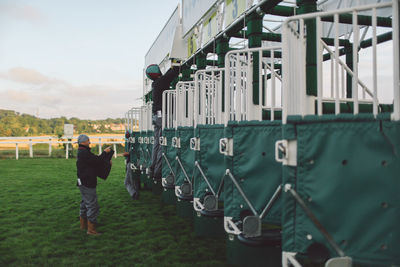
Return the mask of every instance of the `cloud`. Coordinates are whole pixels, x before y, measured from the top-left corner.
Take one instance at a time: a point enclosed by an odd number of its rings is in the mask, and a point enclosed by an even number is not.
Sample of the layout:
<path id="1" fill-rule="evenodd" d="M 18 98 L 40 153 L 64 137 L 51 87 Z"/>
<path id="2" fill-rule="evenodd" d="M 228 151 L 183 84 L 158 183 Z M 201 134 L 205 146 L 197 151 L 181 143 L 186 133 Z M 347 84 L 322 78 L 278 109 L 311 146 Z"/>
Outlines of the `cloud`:
<path id="1" fill-rule="evenodd" d="M 15 19 L 22 20 L 23 20 L 36 23 L 44 21 L 46 17 L 41 11 L 41 10 L 36 7 L 29 5 L 19 5 L 16 3 L 2 3 L 4 4 L 0 4 L 0 16 L 4 16 L 5 15 Z"/>
<path id="2" fill-rule="evenodd" d="M 21 67 L 11 69 L 6 72 L 0 73 L 0 107 L 34 115 L 39 109 L 39 116 L 45 118 L 58 117 L 62 116 L 71 117 L 76 117 L 84 119 L 102 119 L 110 117 L 123 117 L 126 111 L 134 106 L 138 106 L 142 103 L 139 99 L 142 93 L 141 85 L 141 81 L 117 82 L 112 82 L 105 84 L 95 84 L 75 85 L 66 81 L 52 77 L 47 76 L 35 70 Z"/>
<path id="3" fill-rule="evenodd" d="M 46 76 L 34 70 L 26 68 L 20 67 L 10 69 L 7 73 L 0 73 L 0 78 L 7 79 L 15 82 L 35 85 L 39 85 L 51 82 L 52 80 Z"/>
<path id="4" fill-rule="evenodd" d="M 18 90 L 8 90 L 3 93 L 5 94 L 0 94 L 1 97 L 10 100 L 8 101 L 12 101 L 17 102 L 22 104 L 27 103 L 29 102 L 31 98 L 30 95 L 25 92 Z"/>

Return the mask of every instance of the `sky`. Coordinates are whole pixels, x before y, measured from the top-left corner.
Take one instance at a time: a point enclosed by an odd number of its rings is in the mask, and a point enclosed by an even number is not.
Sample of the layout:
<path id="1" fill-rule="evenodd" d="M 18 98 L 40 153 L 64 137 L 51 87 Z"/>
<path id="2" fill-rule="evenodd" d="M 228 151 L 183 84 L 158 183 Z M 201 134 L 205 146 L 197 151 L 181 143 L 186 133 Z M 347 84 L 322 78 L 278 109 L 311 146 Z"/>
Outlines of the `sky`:
<path id="1" fill-rule="evenodd" d="M 179 0 L 56 0 L 0 0 L 0 109 L 7 109 L 38 116 L 42 118 L 67 117 L 77 117 L 83 119 L 121 118 L 132 107 L 140 107 L 143 92 L 142 79 L 145 55 L 179 3 Z M 378 71 L 379 83 L 382 88 L 392 88 L 392 75 L 391 42 L 379 46 Z M 372 83 L 371 66 L 370 66 L 360 65 L 359 77 L 370 87 Z M 392 103 L 392 91 L 379 93 L 379 99 L 386 103 Z M 371 52 L 361 51 L 360 56 L 366 55 L 367 63 L 372 61 Z"/>
<path id="2" fill-rule="evenodd" d="M 140 106 L 142 93 L 142 77 L 145 55 L 178 4 L 180 0 L 115 0 L 0 0 L 0 109 L 8 109 L 45 118 L 51 118 L 63 116 L 90 119 L 121 118 L 132 106 Z"/>

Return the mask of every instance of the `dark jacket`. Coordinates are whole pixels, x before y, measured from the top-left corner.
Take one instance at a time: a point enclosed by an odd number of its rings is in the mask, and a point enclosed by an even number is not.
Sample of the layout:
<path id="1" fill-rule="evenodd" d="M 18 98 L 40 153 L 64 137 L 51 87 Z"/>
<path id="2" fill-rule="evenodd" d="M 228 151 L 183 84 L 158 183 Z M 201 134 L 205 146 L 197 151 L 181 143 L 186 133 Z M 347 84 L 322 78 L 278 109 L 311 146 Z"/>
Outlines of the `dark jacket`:
<path id="1" fill-rule="evenodd" d="M 170 88 L 170 83 L 178 76 L 179 72 L 179 67 L 172 67 L 163 75 L 159 78 L 153 81 L 152 86 L 152 97 L 153 103 L 152 110 L 153 114 L 162 109 L 162 93 Z"/>
<path id="2" fill-rule="evenodd" d="M 80 180 L 83 185 L 90 188 L 95 188 L 97 185 L 97 176 L 102 177 L 100 178 L 106 179 L 110 171 L 111 167 L 110 161 L 113 154 L 113 151 L 109 153 L 104 152 L 99 156 L 93 154 L 90 150 L 90 148 L 79 144 L 77 155 L 77 160 L 76 164 L 77 168 L 77 176 Z"/>

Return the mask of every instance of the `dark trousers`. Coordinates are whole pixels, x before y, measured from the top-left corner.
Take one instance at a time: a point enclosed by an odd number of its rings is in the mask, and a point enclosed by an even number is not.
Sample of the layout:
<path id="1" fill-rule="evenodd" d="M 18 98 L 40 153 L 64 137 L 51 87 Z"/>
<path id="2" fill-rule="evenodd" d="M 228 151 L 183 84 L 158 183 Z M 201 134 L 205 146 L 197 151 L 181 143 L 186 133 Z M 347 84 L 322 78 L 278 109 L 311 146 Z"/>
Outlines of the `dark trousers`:
<path id="1" fill-rule="evenodd" d="M 154 115 L 153 113 L 152 122 L 154 126 L 154 142 L 152 152 L 152 163 L 151 167 L 150 167 L 153 174 L 153 178 L 157 180 L 160 180 L 162 176 L 162 149 L 160 144 L 160 140 L 159 140 L 162 134 L 162 118 L 157 116 L 158 115 Z"/>
<path id="2" fill-rule="evenodd" d="M 99 207 L 98 203 L 97 198 L 96 188 L 91 188 L 80 185 L 79 187 L 81 195 L 80 212 L 80 216 L 84 218 L 86 218 L 91 222 L 96 223 L 97 221 L 97 217 L 99 214 Z"/>

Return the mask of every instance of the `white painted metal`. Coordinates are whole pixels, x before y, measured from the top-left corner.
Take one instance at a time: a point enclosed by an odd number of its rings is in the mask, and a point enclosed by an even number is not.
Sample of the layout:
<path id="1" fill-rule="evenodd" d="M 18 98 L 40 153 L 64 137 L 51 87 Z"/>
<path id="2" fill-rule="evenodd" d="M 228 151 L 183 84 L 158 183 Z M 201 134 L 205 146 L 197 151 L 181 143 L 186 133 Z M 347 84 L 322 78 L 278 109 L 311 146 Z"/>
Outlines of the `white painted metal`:
<path id="1" fill-rule="evenodd" d="M 224 69 L 220 68 L 211 68 L 204 70 L 200 70 L 195 73 L 194 106 L 194 126 L 197 126 L 199 124 L 221 124 L 223 120 L 222 101 L 223 77 Z"/>
<path id="2" fill-rule="evenodd" d="M 151 64 L 160 64 L 168 55 L 171 51 L 172 46 L 174 41 L 174 34 L 179 23 L 180 19 L 180 9 L 178 5 L 159 34 L 145 56 L 145 67 Z"/>
<path id="3" fill-rule="evenodd" d="M 195 88 L 195 82 L 190 81 L 188 82 L 178 82 L 176 86 L 176 108 L 177 120 L 176 127 L 181 126 L 194 126 L 194 106 L 195 92 L 194 94 Z"/>
<path id="4" fill-rule="evenodd" d="M 281 163 L 284 165 L 293 166 L 297 166 L 297 140 L 280 140 L 275 142 L 275 159 L 276 161 Z M 279 156 L 282 155 L 283 157 Z"/>
<path id="5" fill-rule="evenodd" d="M 163 92 L 162 101 L 162 129 L 167 128 L 174 128 L 178 126 L 176 124 L 177 120 L 176 99 L 176 90 L 167 90 Z"/>
<path id="6" fill-rule="evenodd" d="M 238 235 L 242 233 L 241 231 L 233 221 L 233 217 L 224 217 L 224 226 L 225 232 L 229 234 Z"/>
<path id="7" fill-rule="evenodd" d="M 144 131 L 153 130 L 152 117 L 152 102 L 149 102 L 144 105 L 140 107 L 140 120 L 139 127 L 140 131 Z"/>
<path id="8" fill-rule="evenodd" d="M 98 148 L 99 150 L 99 154 L 98 152 L 99 156 L 102 152 L 102 145 L 101 138 L 99 138 Z M 67 145 L 67 152 L 68 150 L 68 143 Z"/>
<path id="9" fill-rule="evenodd" d="M 30 158 L 33 158 L 33 152 L 32 143 L 32 139 L 29 139 L 29 154 Z"/>
<path id="10" fill-rule="evenodd" d="M 18 143 L 16 143 L 16 160 L 20 159 L 19 158 L 19 154 Z"/>
<path id="11" fill-rule="evenodd" d="M 376 116 L 378 113 L 378 91 L 377 86 L 378 88 L 377 75 L 377 15 L 376 8 L 373 8 L 372 17 L 372 28 L 373 34 L 372 32 L 373 38 L 373 43 L 372 41 L 373 49 L 372 51 L 373 55 L 373 68 L 372 72 L 373 80 L 373 103 L 374 101 L 373 108 L 373 114 Z"/>
<path id="12" fill-rule="evenodd" d="M 196 0 L 183 0 L 182 3 L 182 14 L 183 34 L 187 34 L 207 12 L 217 1 L 218 0 L 204 0 L 200 1 Z"/>
<path id="13" fill-rule="evenodd" d="M 358 14 L 356 10 L 353 10 L 353 15 L 352 19 L 353 23 L 353 44 L 352 42 L 353 48 L 353 73 L 354 73 L 352 81 L 352 97 L 354 101 L 354 114 L 358 114 L 359 110 L 358 103 L 358 64 L 359 64 L 358 59 L 359 36 L 358 18 Z"/>
<path id="14" fill-rule="evenodd" d="M 322 106 L 324 102 L 333 102 L 335 107 L 335 114 L 340 114 L 340 104 L 352 102 L 354 106 L 354 114 L 359 114 L 359 104 L 373 104 L 373 114 L 377 116 L 379 104 L 378 97 L 377 54 L 376 50 L 377 44 L 377 16 L 383 8 L 387 12 L 393 5 L 387 2 L 382 3 L 345 9 L 314 13 L 291 17 L 286 20 L 282 26 L 283 60 L 283 73 L 288 74 L 283 77 L 284 84 L 283 101 L 283 123 L 286 123 L 287 115 L 300 115 L 315 114 L 313 97 L 306 95 L 305 81 L 306 77 L 305 52 L 305 46 L 306 40 L 304 24 L 304 20 L 315 18 L 317 23 L 317 86 L 317 114 L 322 116 Z M 372 62 L 360 62 L 359 52 L 360 38 L 359 31 L 361 27 L 358 23 L 358 15 L 372 12 L 372 31 L 373 49 Z M 340 59 L 339 50 L 339 42 L 342 38 L 339 19 L 339 14 L 352 14 L 353 21 L 351 26 L 353 53 L 353 71 Z M 370 63 L 372 74 L 372 90 L 369 89 L 365 82 L 361 81 L 359 75 L 359 67 Z M 330 47 L 320 38 L 324 38 L 323 26 L 330 23 L 333 31 L 334 46 Z M 352 97 L 348 98 L 345 94 L 346 74 L 352 78 Z M 323 56 L 327 51 L 330 56 L 331 69 L 324 73 L 323 64 Z M 393 12 L 393 42 L 394 48 L 398 42 L 394 36 L 398 31 L 398 25 L 396 25 L 395 14 Z M 321 22 L 321 18 L 333 15 L 334 23 Z M 400 101 L 396 95 L 399 85 L 395 83 L 394 90 L 394 103 Z M 398 69 L 395 69 L 393 75 L 395 80 L 399 78 Z M 330 84 L 324 79 L 326 74 L 330 75 Z M 326 88 L 332 88 L 328 97 L 326 94 Z M 394 56 L 394 66 L 399 57 Z M 365 38 L 365 31 L 361 38 Z M 395 47 L 393 54 L 397 53 Z"/>
<path id="15" fill-rule="evenodd" d="M 194 125 L 194 106 L 195 92 L 194 94 L 195 86 L 195 82 L 191 81 L 186 81 L 184 82 L 178 82 L 176 85 L 175 96 L 176 100 L 175 107 L 175 111 L 177 120 L 174 125 L 176 129 L 180 126 L 189 127 Z M 175 159 L 177 162 L 179 167 L 182 171 L 185 177 L 185 179 L 191 186 L 191 180 L 188 175 L 178 155 Z M 180 137 L 174 137 L 171 139 L 172 147 L 179 149 L 181 148 L 181 142 Z M 175 193 L 177 197 L 182 194 L 181 186 L 176 186 Z"/>
<path id="16" fill-rule="evenodd" d="M 282 266 L 285 267 L 292 267 L 290 266 L 297 267 L 302 267 L 300 263 L 299 264 L 295 257 L 297 253 L 291 252 L 282 252 Z"/>
<path id="17" fill-rule="evenodd" d="M 392 35 L 393 43 L 393 73 L 394 73 L 393 77 L 394 99 L 394 111 L 392 117 L 393 120 L 400 120 L 400 63 L 399 65 L 400 59 L 399 39 L 400 23 L 399 18 L 400 14 L 399 1 L 397 0 L 393 0 L 393 14 L 392 18 L 393 36 Z"/>
<path id="18" fill-rule="evenodd" d="M 231 51 L 226 54 L 225 61 L 225 104 L 224 109 L 225 113 L 224 120 L 225 126 L 229 121 L 254 120 L 262 121 L 262 115 L 263 111 L 267 110 L 271 112 L 271 120 L 275 119 L 273 114 L 275 110 L 282 110 L 281 91 L 282 80 L 280 76 L 275 70 L 275 64 L 282 62 L 274 56 L 275 52 L 281 51 L 281 47 L 276 46 L 274 47 L 269 47 L 255 48 Z M 253 63 L 256 55 L 258 56 L 259 66 L 259 84 L 258 91 L 259 99 L 256 105 L 253 100 Z M 269 52 L 271 56 L 269 57 L 263 55 L 263 52 Z M 268 82 L 267 77 L 269 74 L 271 77 Z"/>
<path id="19" fill-rule="evenodd" d="M 141 107 L 132 107 L 127 113 L 128 122 L 127 125 L 127 130 L 131 133 L 135 131 L 139 131 L 139 124 L 141 124 Z"/>

